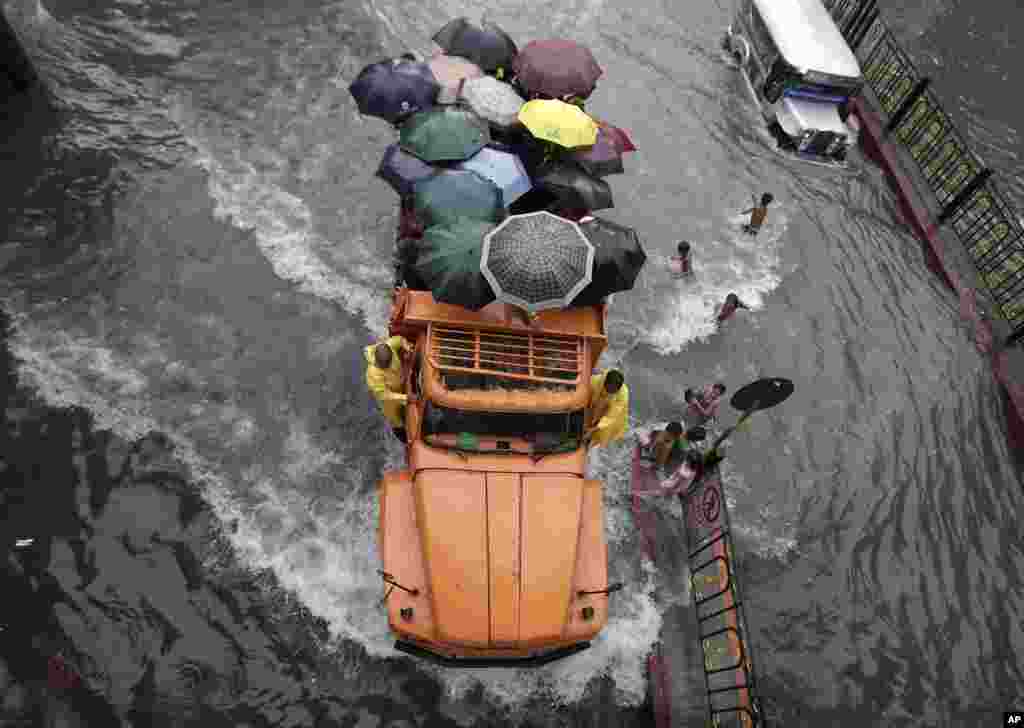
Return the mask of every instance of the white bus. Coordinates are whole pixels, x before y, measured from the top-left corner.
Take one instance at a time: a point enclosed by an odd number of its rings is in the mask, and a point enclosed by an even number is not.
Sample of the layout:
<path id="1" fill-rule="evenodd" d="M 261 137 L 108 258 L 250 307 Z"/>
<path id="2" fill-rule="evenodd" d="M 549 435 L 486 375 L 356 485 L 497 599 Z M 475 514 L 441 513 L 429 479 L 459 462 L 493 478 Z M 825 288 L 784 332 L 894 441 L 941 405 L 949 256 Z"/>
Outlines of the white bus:
<path id="1" fill-rule="evenodd" d="M 725 47 L 739 62 L 753 94 L 780 148 L 812 161 L 844 165 L 848 148 L 856 144 L 857 129 L 846 123 L 847 100 L 858 94 L 863 84 L 859 62 L 820 0 L 741 0 L 739 13 L 726 32 Z"/>

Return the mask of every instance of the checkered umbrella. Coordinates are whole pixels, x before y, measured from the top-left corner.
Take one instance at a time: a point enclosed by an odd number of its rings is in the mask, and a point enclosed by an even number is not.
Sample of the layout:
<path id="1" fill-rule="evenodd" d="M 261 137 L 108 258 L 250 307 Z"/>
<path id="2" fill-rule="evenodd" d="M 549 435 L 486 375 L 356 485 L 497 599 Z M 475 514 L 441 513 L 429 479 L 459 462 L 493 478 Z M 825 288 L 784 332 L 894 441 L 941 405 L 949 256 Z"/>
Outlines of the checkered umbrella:
<path id="1" fill-rule="evenodd" d="M 533 313 L 547 309 L 567 307 L 592 279 L 595 249 L 575 223 L 546 211 L 511 216 L 484 237 L 480 268 L 499 301 L 513 304 Z"/>

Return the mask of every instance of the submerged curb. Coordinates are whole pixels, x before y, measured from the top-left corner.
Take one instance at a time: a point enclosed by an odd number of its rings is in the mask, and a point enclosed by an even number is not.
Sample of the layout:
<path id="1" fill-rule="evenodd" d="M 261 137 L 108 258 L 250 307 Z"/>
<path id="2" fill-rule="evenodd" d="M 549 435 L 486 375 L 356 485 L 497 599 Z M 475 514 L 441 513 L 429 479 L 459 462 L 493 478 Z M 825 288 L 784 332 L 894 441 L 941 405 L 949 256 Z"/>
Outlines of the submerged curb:
<path id="1" fill-rule="evenodd" d="M 1009 355 L 993 333 L 991 324 L 978 310 L 976 290 L 965 282 L 947 262 L 949 257 L 938 233 L 939 225 L 930 212 L 918 202 L 916 193 L 911 182 L 901 170 L 896 151 L 885 135 L 883 125 L 877 114 L 868 106 L 863 97 L 852 99 L 851 107 L 861 126 L 860 143 L 866 155 L 883 169 L 897 197 L 901 213 L 918 238 L 925 244 L 929 267 L 944 278 L 949 288 L 959 295 L 961 317 L 974 325 L 975 345 L 984 354 L 988 355 L 996 379 L 1003 386 L 1008 402 L 1007 413 L 1010 450 L 1024 450 L 1024 381 L 1024 371 L 1012 372 Z"/>

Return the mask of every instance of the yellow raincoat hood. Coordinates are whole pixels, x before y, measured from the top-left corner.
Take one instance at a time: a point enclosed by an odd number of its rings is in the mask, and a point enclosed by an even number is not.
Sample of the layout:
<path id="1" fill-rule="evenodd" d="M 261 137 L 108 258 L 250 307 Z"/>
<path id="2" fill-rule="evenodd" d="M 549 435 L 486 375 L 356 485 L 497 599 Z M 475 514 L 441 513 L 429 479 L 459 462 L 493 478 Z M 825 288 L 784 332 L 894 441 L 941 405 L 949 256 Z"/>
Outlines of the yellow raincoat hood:
<path id="1" fill-rule="evenodd" d="M 624 436 L 628 425 L 628 404 L 629 398 L 628 385 L 623 383 L 619 391 L 610 396 L 604 389 L 605 373 L 592 376 L 591 381 L 591 398 L 589 416 L 603 412 L 599 419 L 590 425 L 596 424 L 596 431 L 593 436 L 592 443 L 596 445 L 605 445 Z"/>
<path id="2" fill-rule="evenodd" d="M 364 348 L 364 357 L 367 365 L 366 376 L 366 383 L 371 392 L 377 400 L 385 417 L 393 427 L 403 428 L 402 410 L 407 401 L 407 396 L 402 393 L 402 377 L 400 353 L 402 349 L 411 350 L 411 344 L 401 336 L 393 336 L 384 342 L 393 352 L 390 368 L 382 369 L 376 365 L 374 353 L 377 343 Z"/>

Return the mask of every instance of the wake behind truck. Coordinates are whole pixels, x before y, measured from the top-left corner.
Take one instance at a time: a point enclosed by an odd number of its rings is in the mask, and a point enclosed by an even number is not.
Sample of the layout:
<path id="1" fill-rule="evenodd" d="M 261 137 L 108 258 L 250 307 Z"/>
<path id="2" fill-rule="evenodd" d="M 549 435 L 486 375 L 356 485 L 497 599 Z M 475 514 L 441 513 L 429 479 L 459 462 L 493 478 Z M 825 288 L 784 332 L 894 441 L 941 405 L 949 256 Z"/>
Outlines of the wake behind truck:
<path id="1" fill-rule="evenodd" d="M 395 293 L 389 334 L 404 336 L 416 349 L 402 367 L 406 394 L 406 468 L 385 473 L 379 486 L 382 575 L 388 587 L 384 601 L 397 650 L 445 664 L 483 666 L 527 665 L 544 663 L 584 650 L 607 623 L 609 586 L 601 482 L 585 478 L 586 446 L 582 441 L 592 372 L 606 345 L 604 304 L 542 312 L 532 324 L 519 320 L 510 306 L 495 302 L 478 311 L 435 302 L 430 292 L 401 288 Z"/>

